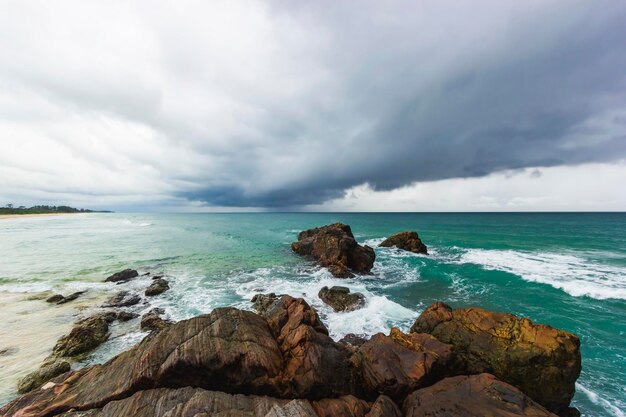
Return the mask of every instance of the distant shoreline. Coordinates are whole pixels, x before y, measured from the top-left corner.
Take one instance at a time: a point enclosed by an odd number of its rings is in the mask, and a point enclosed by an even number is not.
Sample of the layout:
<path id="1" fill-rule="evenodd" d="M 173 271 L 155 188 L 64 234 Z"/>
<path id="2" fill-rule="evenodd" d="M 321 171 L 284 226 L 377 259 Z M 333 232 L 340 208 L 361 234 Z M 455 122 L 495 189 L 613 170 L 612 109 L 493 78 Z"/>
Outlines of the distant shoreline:
<path id="1" fill-rule="evenodd" d="M 0 214 L 0 220 L 5 219 L 15 218 L 34 217 L 38 217 L 57 216 L 66 215 L 81 214 L 79 213 L 26 213 L 24 214 Z"/>

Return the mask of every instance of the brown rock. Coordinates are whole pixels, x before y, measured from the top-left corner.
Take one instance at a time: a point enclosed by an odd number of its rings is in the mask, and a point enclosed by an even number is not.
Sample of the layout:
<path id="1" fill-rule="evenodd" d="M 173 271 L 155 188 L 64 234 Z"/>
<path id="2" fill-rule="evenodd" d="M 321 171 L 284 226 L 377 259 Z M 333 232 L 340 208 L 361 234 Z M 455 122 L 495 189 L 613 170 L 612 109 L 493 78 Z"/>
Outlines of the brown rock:
<path id="1" fill-rule="evenodd" d="M 447 368 L 452 358 L 452 350 L 450 345 L 442 343 L 428 334 L 405 334 L 393 327 L 388 337 L 381 333 L 375 335 L 359 347 L 351 359 L 355 366 L 362 374 L 362 385 L 369 397 L 374 398 L 380 394 L 387 395 L 396 401 L 402 402 L 407 394 L 421 387 L 429 385 L 446 376 Z"/>
<path id="2" fill-rule="evenodd" d="M 467 376 L 459 376 L 445 379 L 427 388 L 419 389 L 408 396 L 403 406 L 406 417 L 429 417 L 433 416 L 442 417 L 509 417 L 522 416 L 545 417 L 557 417 L 516 388 L 497 379 L 493 375 L 487 374 Z"/>
<path id="3" fill-rule="evenodd" d="M 365 417 L 403 417 L 402 413 L 396 404 L 388 396 L 381 395 L 372 406 L 370 410 Z"/>
<path id="4" fill-rule="evenodd" d="M 164 310 L 159 308 L 153 308 L 147 313 L 142 316 L 140 324 L 140 328 L 143 330 L 155 331 L 159 331 L 173 323 L 169 320 L 166 320 L 160 317 L 164 312 Z"/>
<path id="5" fill-rule="evenodd" d="M 352 277 L 354 272 L 368 274 L 373 266 L 375 258 L 374 250 L 368 246 L 361 246 L 356 241 L 349 226 L 341 223 L 334 224 L 304 231 L 298 235 L 298 241 L 292 243 L 291 247 L 293 251 L 301 255 L 311 256 L 318 261 L 321 266 L 327 267 L 332 274 L 337 277 Z"/>
<path id="6" fill-rule="evenodd" d="M 109 325 L 115 318 L 115 313 L 104 313 L 94 315 L 76 322 L 69 334 L 64 336 L 59 339 L 53 349 L 53 352 L 50 358 L 56 358 L 65 357 L 69 358 L 83 355 L 94 349 L 107 340 L 109 336 Z"/>
<path id="7" fill-rule="evenodd" d="M 350 293 L 350 288 L 339 286 L 334 286 L 329 289 L 326 285 L 319 291 L 318 295 L 321 300 L 333 308 L 333 310 L 337 312 L 342 311 L 352 311 L 360 308 L 365 305 L 365 297 L 360 293 Z"/>
<path id="8" fill-rule="evenodd" d="M 364 417 L 369 411 L 371 407 L 367 402 L 351 395 L 347 395 L 339 398 L 327 399 L 311 402 L 316 414 L 320 417 Z"/>
<path id="9" fill-rule="evenodd" d="M 66 372 L 70 371 L 70 364 L 66 361 L 55 361 L 47 365 L 46 365 L 35 371 L 30 373 L 18 381 L 17 390 L 18 394 L 23 394 L 41 386 L 46 382 L 51 379 Z"/>
<path id="10" fill-rule="evenodd" d="M 251 300 L 253 306 L 258 313 L 262 315 L 280 298 L 274 293 L 267 294 L 255 294 Z"/>
<path id="11" fill-rule="evenodd" d="M 382 247 L 396 247 L 408 251 L 420 254 L 427 254 L 427 247 L 421 240 L 416 232 L 412 231 L 407 231 L 398 233 L 384 240 L 379 246 Z"/>
<path id="12" fill-rule="evenodd" d="M 209 314 L 176 323 L 148 336 L 136 346 L 122 353 L 103 365 L 98 365 L 62 375 L 54 379 L 55 386 L 51 389 L 33 391 L 20 397 L 0 410 L 0 415 L 49 416 L 73 409 L 84 410 L 115 405 L 114 400 L 126 398 L 146 388 L 176 388 L 190 386 L 234 393 L 281 394 L 280 384 L 283 367 L 283 356 L 265 320 L 256 314 L 231 308 L 219 308 Z M 135 414 L 120 412 L 120 416 Z"/>
<path id="13" fill-rule="evenodd" d="M 348 361 L 349 350 L 333 341 L 328 335 L 328 330 L 321 321 L 315 310 L 308 305 L 305 300 L 284 295 L 275 302 L 263 313 L 285 359 L 284 367 L 279 385 L 283 387 L 282 396 L 292 396 L 313 399 L 343 395 L 354 391 L 354 375 Z"/>
<path id="14" fill-rule="evenodd" d="M 164 292 L 170 288 L 168 283 L 165 279 L 159 278 L 158 279 L 154 279 L 150 286 L 145 290 L 145 295 L 148 296 L 153 296 L 158 295 Z"/>
<path id="15" fill-rule="evenodd" d="M 64 298 L 65 297 L 61 294 L 55 294 L 46 299 L 46 302 L 51 303 L 57 303 L 63 300 Z"/>
<path id="16" fill-rule="evenodd" d="M 124 270 L 116 273 L 110 276 L 105 279 L 105 282 L 120 282 L 127 281 L 140 275 L 138 273 L 136 270 L 130 269 L 126 269 Z"/>
<path id="17" fill-rule="evenodd" d="M 122 311 L 121 311 L 117 313 L 117 320 L 124 322 L 134 319 L 140 316 L 138 315 L 140 314 L 130 312 Z"/>
<path id="18" fill-rule="evenodd" d="M 452 309 L 444 303 L 438 302 L 427 308 L 416 321 L 410 331 L 430 333 L 443 342 L 453 345 L 455 368 L 457 372 L 462 374 L 491 373 L 500 379 L 517 387 L 529 396 L 550 410 L 557 413 L 567 409 L 575 391 L 575 382 L 581 371 L 580 341 L 576 335 L 544 325 L 537 325 L 525 318 L 519 318 L 511 314 L 492 312 L 478 308 Z"/>

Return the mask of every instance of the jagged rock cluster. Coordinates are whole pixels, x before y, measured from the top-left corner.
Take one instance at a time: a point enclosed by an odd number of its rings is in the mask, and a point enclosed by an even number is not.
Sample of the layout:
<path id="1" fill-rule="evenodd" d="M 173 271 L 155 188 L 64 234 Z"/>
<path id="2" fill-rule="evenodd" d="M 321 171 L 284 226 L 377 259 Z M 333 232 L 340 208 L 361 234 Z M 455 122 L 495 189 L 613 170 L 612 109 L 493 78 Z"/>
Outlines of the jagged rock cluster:
<path id="1" fill-rule="evenodd" d="M 142 301 L 142 296 L 124 290 L 118 292 L 107 300 L 102 306 L 106 311 L 98 312 L 75 322 L 70 332 L 59 339 L 55 345 L 51 354 L 45 359 L 40 368 L 30 373 L 20 380 L 17 387 L 18 393 L 25 393 L 42 386 L 45 382 L 54 377 L 70 370 L 71 363 L 81 359 L 110 338 L 110 324 L 116 320 L 127 321 L 140 316 L 136 313 L 120 309 L 137 305 Z M 160 317 L 165 312 L 160 309 L 152 309 L 141 318 L 140 329 L 147 331 L 159 330 L 173 322 Z M 154 276 L 151 284 L 145 291 L 145 296 L 155 296 L 169 289 L 169 283 L 160 276 Z M 139 276 L 137 270 L 127 269 L 109 276 L 105 281 L 121 284 Z M 65 296 L 58 294 L 49 297 L 46 301 L 51 303 L 62 304 L 73 300 L 85 292 L 81 291 Z M 113 308 L 118 310 L 108 310 Z"/>
<path id="2" fill-rule="evenodd" d="M 233 308 L 218 308 L 209 314 L 172 324 L 152 333 L 136 346 L 122 353 L 105 364 L 65 373 L 15 400 L 0 410 L 2 416 L 40 417 L 49 416 L 146 416 L 179 417 L 224 416 L 374 417 L 429 416 L 556 416 L 551 412 L 567 413 L 574 382 L 580 369 L 580 356 L 577 336 L 511 316 L 506 324 L 499 313 L 481 312 L 473 326 L 466 321 L 475 319 L 473 309 L 453 310 L 443 304 L 435 304 L 420 316 L 413 327 L 417 331 L 408 334 L 394 328 L 389 335 L 378 334 L 360 344 L 353 345 L 334 342 L 316 312 L 301 298 L 274 296 L 257 296 L 258 314 Z M 519 366 L 530 370 L 528 378 L 537 378 L 535 384 L 544 388 L 543 392 L 525 391 L 527 380 L 516 380 Z M 476 340 L 482 341 L 477 347 L 489 350 L 480 355 L 472 346 Z M 446 326 L 460 330 L 458 336 L 439 339 L 438 335 L 457 334 Z M 500 361 L 511 365 L 499 368 Z M 471 370 L 468 375 L 456 375 Z"/>

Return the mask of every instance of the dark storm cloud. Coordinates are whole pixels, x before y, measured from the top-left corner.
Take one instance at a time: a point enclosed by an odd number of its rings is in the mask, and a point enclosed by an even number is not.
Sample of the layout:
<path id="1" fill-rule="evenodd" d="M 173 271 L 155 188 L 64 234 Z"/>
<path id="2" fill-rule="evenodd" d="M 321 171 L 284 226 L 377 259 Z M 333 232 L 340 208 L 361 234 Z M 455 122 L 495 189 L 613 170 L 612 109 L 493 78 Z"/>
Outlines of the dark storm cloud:
<path id="1" fill-rule="evenodd" d="M 626 158 L 626 3 L 577 1 L 391 2 L 328 3 L 318 2 L 250 2 L 189 3 L 179 9 L 162 2 L 110 7 L 98 2 L 77 2 L 70 6 L 75 15 L 99 15 L 99 21 L 89 26 L 57 9 L 39 13 L 36 8 L 6 7 L 0 38 L 2 49 L 0 116 L 7 124 L 5 137 L 25 135 L 35 143 L 49 143 L 63 160 L 72 162 L 72 170 L 40 163 L 36 166 L 58 180 L 36 186 L 50 192 L 105 195 L 121 187 L 170 198 L 173 202 L 192 200 L 218 206 L 293 208 L 341 197 L 346 189 L 366 182 L 378 190 L 392 190 L 414 182 L 486 176 L 496 171 L 613 161 Z M 17 176 L 34 161 L 9 153 L 2 163 Z M 48 23 L 39 36 L 32 33 L 38 17 Z M 101 35 L 113 21 L 118 29 L 107 37 Z M 46 13 L 59 14 L 51 20 Z"/>

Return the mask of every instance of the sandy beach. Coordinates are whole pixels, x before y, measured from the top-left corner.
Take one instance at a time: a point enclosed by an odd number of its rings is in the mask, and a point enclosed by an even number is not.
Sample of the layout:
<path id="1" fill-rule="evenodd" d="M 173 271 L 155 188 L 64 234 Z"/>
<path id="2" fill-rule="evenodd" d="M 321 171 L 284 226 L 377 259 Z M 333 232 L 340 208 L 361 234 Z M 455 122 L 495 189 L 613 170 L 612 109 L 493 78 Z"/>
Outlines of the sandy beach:
<path id="1" fill-rule="evenodd" d="M 41 213 L 39 214 L 0 214 L 0 220 L 5 219 L 19 218 L 36 217 L 41 217 L 58 216 L 76 214 L 78 213 Z"/>

